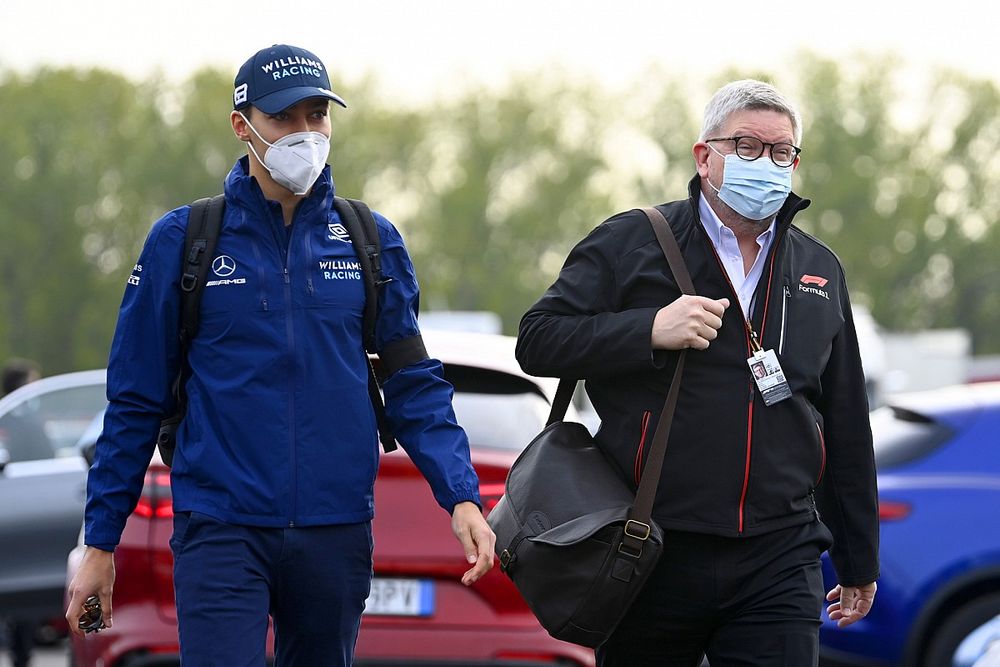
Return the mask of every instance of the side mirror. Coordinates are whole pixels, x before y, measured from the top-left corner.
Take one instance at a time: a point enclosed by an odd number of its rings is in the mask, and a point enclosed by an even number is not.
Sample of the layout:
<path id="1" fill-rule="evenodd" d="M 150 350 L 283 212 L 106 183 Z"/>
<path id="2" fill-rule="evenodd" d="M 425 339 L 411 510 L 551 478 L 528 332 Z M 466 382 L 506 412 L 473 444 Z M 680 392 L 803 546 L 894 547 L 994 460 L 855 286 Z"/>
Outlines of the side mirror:
<path id="1" fill-rule="evenodd" d="M 0 442 L 0 472 L 3 472 L 6 466 L 10 461 L 10 455 L 7 449 Z"/>

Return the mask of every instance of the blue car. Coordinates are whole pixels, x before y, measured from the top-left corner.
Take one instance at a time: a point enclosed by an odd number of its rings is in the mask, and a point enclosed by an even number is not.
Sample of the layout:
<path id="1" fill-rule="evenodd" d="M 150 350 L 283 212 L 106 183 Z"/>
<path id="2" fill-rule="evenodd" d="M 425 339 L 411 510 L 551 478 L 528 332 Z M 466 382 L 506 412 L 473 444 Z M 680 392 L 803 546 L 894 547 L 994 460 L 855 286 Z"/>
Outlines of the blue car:
<path id="1" fill-rule="evenodd" d="M 1000 662 L 1000 397 L 1000 383 L 956 387 L 901 396 L 871 414 L 878 473 L 881 527 L 881 573 L 874 608 L 864 620 L 841 630 L 824 615 L 821 631 L 821 664 L 825 667 L 848 665 L 925 667 L 996 667 Z M 824 557 L 824 574 L 828 590 L 837 582 L 830 561 Z"/>

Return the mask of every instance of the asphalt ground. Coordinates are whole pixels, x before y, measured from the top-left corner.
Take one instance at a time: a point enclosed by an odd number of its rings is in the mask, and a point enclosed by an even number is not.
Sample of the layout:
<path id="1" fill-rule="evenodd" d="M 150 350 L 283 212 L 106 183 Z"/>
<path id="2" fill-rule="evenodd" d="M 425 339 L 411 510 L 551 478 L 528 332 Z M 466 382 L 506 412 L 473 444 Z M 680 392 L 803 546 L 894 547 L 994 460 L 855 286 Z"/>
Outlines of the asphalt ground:
<path id="1" fill-rule="evenodd" d="M 68 645 L 63 644 L 53 647 L 36 647 L 32 655 L 31 667 L 67 667 L 68 663 Z M 10 656 L 6 648 L 0 649 L 0 667 L 12 667 Z"/>

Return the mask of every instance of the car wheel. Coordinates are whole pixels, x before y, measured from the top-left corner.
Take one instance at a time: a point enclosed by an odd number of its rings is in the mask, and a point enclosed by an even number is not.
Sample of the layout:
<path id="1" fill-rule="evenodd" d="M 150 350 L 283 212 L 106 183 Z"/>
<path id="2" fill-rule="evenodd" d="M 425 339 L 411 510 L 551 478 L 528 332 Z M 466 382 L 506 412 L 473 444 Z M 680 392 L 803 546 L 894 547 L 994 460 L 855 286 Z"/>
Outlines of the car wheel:
<path id="1" fill-rule="evenodd" d="M 962 645 L 978 629 L 1000 615 L 1000 594 L 993 594 L 972 601 L 960 607 L 948 617 L 933 636 L 920 663 L 924 667 L 965 667 L 973 664 L 987 650 L 990 639 L 996 637 L 991 632 L 987 636 L 972 638 L 980 640 Z"/>

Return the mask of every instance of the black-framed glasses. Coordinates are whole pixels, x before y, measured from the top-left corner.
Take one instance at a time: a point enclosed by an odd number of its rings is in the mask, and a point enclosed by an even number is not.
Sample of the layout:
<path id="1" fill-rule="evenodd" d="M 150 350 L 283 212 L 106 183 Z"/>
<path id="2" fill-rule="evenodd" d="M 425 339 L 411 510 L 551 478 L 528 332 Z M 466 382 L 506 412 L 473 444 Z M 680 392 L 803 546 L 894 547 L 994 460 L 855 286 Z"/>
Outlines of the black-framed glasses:
<path id="1" fill-rule="evenodd" d="M 772 161 L 778 167 L 790 167 L 801 152 L 800 148 L 789 143 L 780 142 L 776 143 L 768 143 L 751 136 L 730 137 L 706 139 L 705 143 L 729 141 L 733 142 L 735 154 L 741 159 L 748 161 L 757 160 L 763 153 L 766 146 L 770 148 L 769 154 Z"/>
<path id="2" fill-rule="evenodd" d="M 78 622 L 78 627 L 86 633 L 97 632 L 107 627 L 103 620 L 103 615 L 99 599 L 96 595 L 91 595 L 83 604 L 84 611 L 81 615 Z"/>

